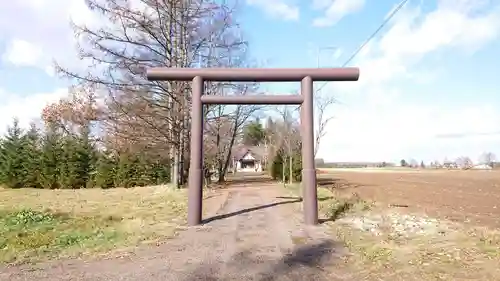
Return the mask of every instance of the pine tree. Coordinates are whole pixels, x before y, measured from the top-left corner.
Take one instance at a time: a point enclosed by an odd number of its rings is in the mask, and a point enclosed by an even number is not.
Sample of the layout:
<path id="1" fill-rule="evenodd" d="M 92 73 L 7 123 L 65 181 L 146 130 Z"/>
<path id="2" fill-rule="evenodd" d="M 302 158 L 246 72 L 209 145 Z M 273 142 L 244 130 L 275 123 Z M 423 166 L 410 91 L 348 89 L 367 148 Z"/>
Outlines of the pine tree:
<path id="1" fill-rule="evenodd" d="M 78 141 L 75 137 L 71 136 L 65 136 L 62 139 L 62 150 L 60 155 L 61 159 L 59 166 L 60 176 L 59 180 L 58 180 L 60 188 L 74 189 L 83 187 L 83 182 L 79 174 L 79 168 L 78 145 L 79 145 Z"/>
<path id="2" fill-rule="evenodd" d="M 24 187 L 24 182 L 29 172 L 24 167 L 27 157 L 25 149 L 25 145 L 23 132 L 19 125 L 18 119 L 14 119 L 12 125 L 7 128 L 7 133 L 2 143 L 2 148 L 0 162 L 0 177 L 2 182 L 6 187 L 13 188 L 20 188 Z"/>
<path id="3" fill-rule="evenodd" d="M 133 167 L 134 173 L 133 171 L 132 186 L 144 186 L 149 185 L 156 184 L 154 173 L 154 165 L 148 159 L 146 154 L 140 154 L 134 156 Z"/>
<path id="4" fill-rule="evenodd" d="M 64 188 L 72 188 L 74 189 L 91 187 L 95 184 L 91 178 L 95 171 L 97 159 L 98 157 L 97 152 L 92 142 L 89 127 L 84 127 L 80 135 L 66 135 L 63 139 L 63 152 L 62 156 L 64 159 L 61 166 L 61 172 L 60 185 Z"/>
<path id="5" fill-rule="evenodd" d="M 101 152 L 96 163 L 96 167 L 95 172 L 93 176 L 93 182 L 96 187 L 105 188 L 110 188 L 114 187 L 115 183 L 115 176 L 116 172 L 117 164 L 111 153 Z"/>
<path id="6" fill-rule="evenodd" d="M 170 182 L 170 168 L 169 170 L 170 165 L 164 161 L 163 162 L 159 160 L 152 164 L 150 171 L 151 183 L 152 184 L 154 184 L 158 185 Z"/>
<path id="7" fill-rule="evenodd" d="M 93 143 L 90 133 L 90 126 L 84 127 L 80 136 L 78 139 L 78 143 L 76 152 L 78 160 L 78 173 L 83 183 L 84 187 L 92 187 L 93 183 L 91 178 L 96 169 L 96 165 L 98 158 L 98 154 L 96 149 Z"/>
<path id="8" fill-rule="evenodd" d="M 40 176 L 41 170 L 40 162 L 41 158 L 40 139 L 40 135 L 38 130 L 35 124 L 31 124 L 30 128 L 24 137 L 24 144 L 26 156 L 24 167 L 28 172 L 24 180 L 24 186 L 32 188 L 40 188 Z"/>
<path id="9" fill-rule="evenodd" d="M 119 155 L 118 163 L 117 164 L 114 182 L 115 187 L 123 187 L 128 188 L 133 186 L 132 177 L 133 179 L 135 175 L 133 175 L 135 172 L 133 168 L 134 165 L 133 160 L 128 154 L 124 153 L 123 153 Z"/>
<path id="10" fill-rule="evenodd" d="M 3 164 L 5 157 L 5 149 L 4 147 L 5 139 L 3 135 L 1 139 L 0 137 L 0 185 L 4 185 L 6 182 L 6 175 Z"/>
<path id="11" fill-rule="evenodd" d="M 298 182 L 302 181 L 302 161 L 301 154 L 297 151 L 295 151 L 293 156 L 292 159 L 292 177 L 293 181 Z M 290 178 L 290 174 L 289 163 L 287 163 L 287 167 L 284 172 L 285 174 L 285 179 L 288 181 Z"/>
<path id="12" fill-rule="evenodd" d="M 283 158 L 281 151 L 279 151 L 275 156 L 271 165 L 271 177 L 275 180 L 284 180 L 283 177 L 283 167 L 284 163 Z"/>
<path id="13" fill-rule="evenodd" d="M 60 188 L 61 176 L 61 171 L 64 165 L 62 141 L 62 137 L 61 136 L 54 127 L 48 127 L 43 138 L 41 152 L 40 163 L 41 167 L 40 172 L 40 184 L 42 188 L 53 189 Z"/>

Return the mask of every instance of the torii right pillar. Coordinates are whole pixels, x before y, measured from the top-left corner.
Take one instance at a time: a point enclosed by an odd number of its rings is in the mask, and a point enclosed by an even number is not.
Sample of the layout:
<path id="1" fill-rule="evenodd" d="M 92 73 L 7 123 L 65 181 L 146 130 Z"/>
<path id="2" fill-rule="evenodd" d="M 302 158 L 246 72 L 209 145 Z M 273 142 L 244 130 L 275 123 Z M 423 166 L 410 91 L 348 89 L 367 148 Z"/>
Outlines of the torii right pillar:
<path id="1" fill-rule="evenodd" d="M 301 106 L 301 119 L 302 147 L 302 192 L 305 224 L 310 225 L 314 225 L 318 224 L 318 212 L 317 189 L 317 181 L 314 154 L 314 126 L 310 126 L 314 123 L 313 79 L 309 76 L 305 76 L 301 82 L 301 94 L 303 97 L 303 102 Z"/>

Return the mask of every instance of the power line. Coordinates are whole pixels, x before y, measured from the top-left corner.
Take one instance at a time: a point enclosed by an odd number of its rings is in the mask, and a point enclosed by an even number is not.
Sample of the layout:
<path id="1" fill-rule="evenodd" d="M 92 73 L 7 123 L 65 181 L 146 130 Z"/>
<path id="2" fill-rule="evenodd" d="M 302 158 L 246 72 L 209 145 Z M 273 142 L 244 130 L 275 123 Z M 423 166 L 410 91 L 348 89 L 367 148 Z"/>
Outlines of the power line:
<path id="1" fill-rule="evenodd" d="M 383 29 L 386 25 L 396 14 L 408 1 L 409 0 L 402 0 L 398 5 L 384 20 L 374 32 L 365 40 L 341 66 L 342 67 L 344 67 L 348 65 L 359 53 L 379 32 L 379 31 Z M 318 88 L 315 92 L 317 93 L 318 92 L 325 87 L 328 83 L 329 82 L 326 82 Z"/>

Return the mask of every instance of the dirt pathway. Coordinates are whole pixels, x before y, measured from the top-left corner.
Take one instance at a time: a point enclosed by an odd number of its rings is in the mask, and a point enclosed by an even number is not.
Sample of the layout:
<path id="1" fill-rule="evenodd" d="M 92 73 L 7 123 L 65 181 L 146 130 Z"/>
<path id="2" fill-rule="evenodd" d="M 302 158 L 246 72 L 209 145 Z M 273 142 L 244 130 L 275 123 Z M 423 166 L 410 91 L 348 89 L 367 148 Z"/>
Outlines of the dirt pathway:
<path id="1" fill-rule="evenodd" d="M 134 255 L 123 258 L 94 261 L 72 260 L 34 268 L 21 267 L 8 269 L 0 274 L 0 280 L 163 280 L 257 280 L 261 281 L 296 280 L 351 280 L 345 275 L 334 274 L 336 264 L 343 252 L 341 246 L 329 239 L 322 227 L 314 227 L 304 228 L 301 222 L 301 213 L 295 211 L 293 204 L 301 204 L 298 199 L 284 197 L 278 186 L 254 183 L 231 188 L 222 192 L 227 192 L 227 199 L 214 216 L 207 219 L 206 225 L 187 229 L 177 238 L 155 248 L 139 249 Z"/>

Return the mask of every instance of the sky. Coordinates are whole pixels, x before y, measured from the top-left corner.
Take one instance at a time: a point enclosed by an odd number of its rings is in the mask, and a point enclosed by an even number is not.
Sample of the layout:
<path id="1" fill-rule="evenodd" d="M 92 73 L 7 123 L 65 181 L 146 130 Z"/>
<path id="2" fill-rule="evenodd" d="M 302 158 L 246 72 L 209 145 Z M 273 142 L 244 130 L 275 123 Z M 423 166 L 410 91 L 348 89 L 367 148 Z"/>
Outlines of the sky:
<path id="1" fill-rule="evenodd" d="M 474 0 L 409 1 L 347 66 L 360 67 L 360 79 L 356 82 L 333 82 L 325 85 L 318 94 L 334 97 L 339 102 L 329 108 L 328 115 L 333 117 L 322 140 L 318 156 L 328 161 L 386 161 L 397 162 L 401 159 L 414 159 L 426 162 L 468 156 L 475 162 L 482 152 L 493 152 L 500 157 L 500 79 L 495 79 L 500 71 L 500 1 Z M 401 1 L 394 0 L 240 0 L 238 18 L 249 43 L 252 57 L 261 67 L 339 67 L 366 40 Z M 24 126 L 37 117 L 44 106 L 67 94 L 67 83 L 55 76 L 51 66 L 54 60 L 74 67 L 83 66 L 75 53 L 75 40 L 69 24 L 70 19 L 78 23 L 94 23 L 96 19 L 84 4 L 84 0 L 20 0 L 1 2 L 0 8 L 0 134 L 15 116 Z M 298 83 L 263 83 L 260 90 L 278 93 L 296 92 L 299 88 Z M 324 84 L 318 81 L 314 86 L 318 88 Z"/>

